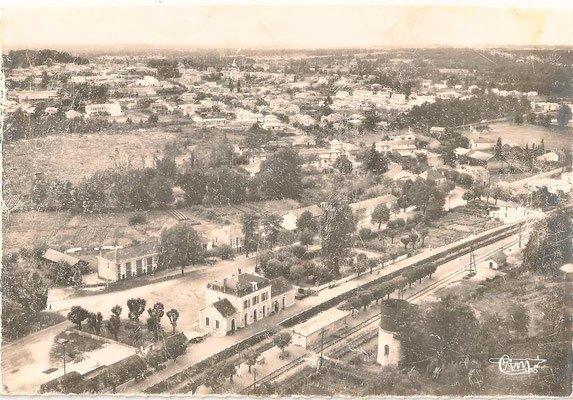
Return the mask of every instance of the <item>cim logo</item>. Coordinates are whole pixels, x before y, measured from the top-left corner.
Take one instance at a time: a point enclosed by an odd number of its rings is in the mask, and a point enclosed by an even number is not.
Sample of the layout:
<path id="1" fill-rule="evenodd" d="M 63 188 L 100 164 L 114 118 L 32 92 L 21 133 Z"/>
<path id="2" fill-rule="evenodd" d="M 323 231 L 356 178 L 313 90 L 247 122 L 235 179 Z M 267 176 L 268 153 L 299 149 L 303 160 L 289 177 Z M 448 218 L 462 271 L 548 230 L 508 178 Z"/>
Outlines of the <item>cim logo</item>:
<path id="1" fill-rule="evenodd" d="M 490 363 L 498 365 L 498 369 L 504 374 L 511 375 L 519 375 L 537 373 L 540 366 L 548 360 L 544 359 L 540 359 L 538 355 L 535 359 L 530 358 L 520 359 L 511 359 L 508 355 L 504 355 L 500 358 L 490 358 L 489 361 Z"/>

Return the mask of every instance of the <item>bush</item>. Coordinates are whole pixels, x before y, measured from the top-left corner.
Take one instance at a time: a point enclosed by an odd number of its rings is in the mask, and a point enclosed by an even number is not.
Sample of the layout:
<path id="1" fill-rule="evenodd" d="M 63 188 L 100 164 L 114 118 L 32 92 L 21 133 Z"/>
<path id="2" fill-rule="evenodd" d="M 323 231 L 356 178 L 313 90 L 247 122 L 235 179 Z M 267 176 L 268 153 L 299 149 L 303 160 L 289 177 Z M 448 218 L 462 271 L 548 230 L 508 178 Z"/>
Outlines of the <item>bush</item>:
<path id="1" fill-rule="evenodd" d="M 296 236 L 294 232 L 286 230 L 283 230 L 279 232 L 277 239 L 277 244 L 280 246 L 287 246 L 291 245 L 295 242 L 296 238 Z"/>
<path id="2" fill-rule="evenodd" d="M 128 223 L 130 226 L 142 224 L 144 224 L 148 221 L 147 220 L 144 214 L 141 214 L 139 213 L 134 215 L 129 218 Z"/>
<path id="3" fill-rule="evenodd" d="M 234 254 L 233 250 L 230 245 L 224 244 L 214 249 L 214 255 L 218 256 L 219 257 L 223 260 L 232 259 L 234 258 Z"/>
<path id="4" fill-rule="evenodd" d="M 302 259 L 306 253 L 306 250 L 304 246 L 298 245 L 294 245 L 288 249 L 293 255 L 299 259 Z"/>

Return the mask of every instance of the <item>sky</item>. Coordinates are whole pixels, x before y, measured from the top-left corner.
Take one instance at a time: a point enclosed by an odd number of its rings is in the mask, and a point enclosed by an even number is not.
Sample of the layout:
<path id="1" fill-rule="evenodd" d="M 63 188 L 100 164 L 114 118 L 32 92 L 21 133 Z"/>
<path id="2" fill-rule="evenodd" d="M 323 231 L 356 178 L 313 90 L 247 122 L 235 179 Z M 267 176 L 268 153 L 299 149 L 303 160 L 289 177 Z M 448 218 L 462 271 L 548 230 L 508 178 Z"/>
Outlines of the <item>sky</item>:
<path id="1" fill-rule="evenodd" d="M 375 3 L 350 6 L 341 1 L 309 5 L 298 2 L 270 4 L 261 0 L 255 5 L 241 1 L 232 5 L 198 2 L 193 5 L 179 1 L 159 0 L 140 0 L 135 7 L 126 0 L 118 0 L 112 5 L 95 0 L 83 0 L 80 7 L 71 7 L 61 0 L 20 0 L 16 2 L 6 0 L 5 7 L 2 11 L 2 41 L 4 48 L 79 46 L 134 45 L 224 48 L 250 48 L 263 47 L 286 48 L 374 47 L 505 45 L 573 45 L 573 4 L 565 5 L 550 0 L 529 2 L 528 8 L 480 6 L 432 6 L 423 1 L 403 0 L 404 6 Z M 471 4 L 471 0 L 459 0 L 453 4 Z M 480 5 L 494 4 L 488 0 L 481 0 Z"/>

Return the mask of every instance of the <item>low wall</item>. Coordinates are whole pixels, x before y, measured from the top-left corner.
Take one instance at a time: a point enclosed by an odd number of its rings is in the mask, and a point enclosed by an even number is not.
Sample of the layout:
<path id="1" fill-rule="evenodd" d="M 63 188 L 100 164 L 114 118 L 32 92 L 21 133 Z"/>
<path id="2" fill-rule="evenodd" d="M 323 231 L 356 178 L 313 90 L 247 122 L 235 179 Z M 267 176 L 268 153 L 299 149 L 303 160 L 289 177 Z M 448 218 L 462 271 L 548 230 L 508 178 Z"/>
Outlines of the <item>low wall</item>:
<path id="1" fill-rule="evenodd" d="M 108 338 L 89 333 L 89 332 L 82 331 L 76 328 L 72 328 L 72 331 L 77 334 L 81 336 L 89 338 L 107 343 L 112 344 L 118 345 L 129 348 L 133 349 L 134 353 L 137 349 L 137 348 L 115 340 Z"/>

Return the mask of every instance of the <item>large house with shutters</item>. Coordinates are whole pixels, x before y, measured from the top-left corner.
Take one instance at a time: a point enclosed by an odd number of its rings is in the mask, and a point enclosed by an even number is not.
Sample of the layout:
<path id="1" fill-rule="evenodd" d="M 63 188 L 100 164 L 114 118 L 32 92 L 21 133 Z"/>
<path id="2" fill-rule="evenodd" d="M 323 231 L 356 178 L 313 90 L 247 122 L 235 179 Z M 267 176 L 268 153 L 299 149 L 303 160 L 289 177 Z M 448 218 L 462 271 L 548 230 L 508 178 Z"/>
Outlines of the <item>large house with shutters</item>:
<path id="1" fill-rule="evenodd" d="M 152 273 L 157 269 L 158 256 L 157 241 L 151 241 L 109 251 L 97 257 L 98 273 L 98 277 L 110 281 L 117 281 L 124 280 Z"/>
<path id="2" fill-rule="evenodd" d="M 295 289 L 283 276 L 272 280 L 250 273 L 244 273 L 239 270 L 237 274 L 226 277 L 221 281 L 215 281 L 208 283 L 205 293 L 206 307 L 200 310 L 200 327 L 205 330 L 215 335 L 223 336 L 252 324 L 259 320 L 293 305 L 295 300 Z"/>

